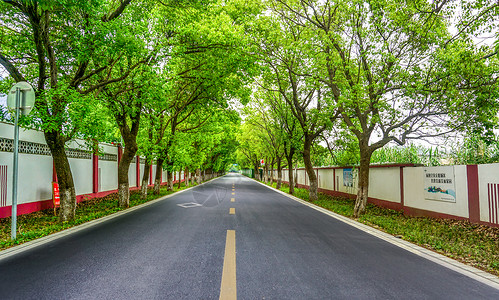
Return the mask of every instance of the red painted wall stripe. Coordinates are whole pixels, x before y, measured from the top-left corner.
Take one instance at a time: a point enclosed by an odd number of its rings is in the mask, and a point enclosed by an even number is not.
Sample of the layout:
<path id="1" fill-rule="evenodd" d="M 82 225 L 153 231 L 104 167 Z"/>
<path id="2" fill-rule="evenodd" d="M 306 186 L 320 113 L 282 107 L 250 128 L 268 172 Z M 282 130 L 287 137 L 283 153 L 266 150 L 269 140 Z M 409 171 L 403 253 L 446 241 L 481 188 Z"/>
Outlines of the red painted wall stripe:
<path id="1" fill-rule="evenodd" d="M 495 199 L 495 218 L 496 222 L 494 223 L 498 224 L 499 222 L 498 216 L 499 206 L 499 185 L 497 184 L 495 184 L 496 188 Z"/>
<path id="2" fill-rule="evenodd" d="M 3 165 L 1 166 L 0 167 L 0 207 L 6 206 L 7 204 L 7 181 L 8 183 L 7 176 L 7 165 Z"/>
<path id="3" fill-rule="evenodd" d="M 98 191 L 98 183 L 99 179 L 98 175 L 98 162 L 99 160 L 97 155 L 95 154 L 94 153 L 92 157 L 93 159 L 92 169 L 93 179 L 93 193 L 97 193 Z"/>
<path id="4" fill-rule="evenodd" d="M 140 187 L 140 157 L 138 156 L 136 156 L 136 187 Z"/>
<path id="5" fill-rule="evenodd" d="M 492 218 L 492 196 L 494 193 L 494 191 L 492 189 L 492 184 L 488 183 L 490 184 L 487 184 L 487 198 L 489 201 L 489 221 L 492 223 L 494 223 L 494 220 Z"/>
<path id="6" fill-rule="evenodd" d="M 480 222 L 479 194 L 479 188 L 478 169 L 477 165 L 466 165 L 467 173 L 467 178 L 468 200 L 468 204 L 469 218 L 471 222 Z"/>
<path id="7" fill-rule="evenodd" d="M 153 183 L 153 169 L 152 162 L 149 169 L 149 184 L 152 185 Z"/>
<path id="8" fill-rule="evenodd" d="M 489 215 L 489 220 L 490 222 L 495 224 L 499 224 L 499 184 L 488 183 L 488 193 Z"/>
<path id="9" fill-rule="evenodd" d="M 118 145 L 118 165 L 120 161 L 121 161 L 123 153 L 123 149 L 121 145 Z"/>
<path id="10" fill-rule="evenodd" d="M 400 169 L 400 192 L 401 206 L 404 207 L 404 178 L 403 173 L 404 167 L 401 166 Z"/>

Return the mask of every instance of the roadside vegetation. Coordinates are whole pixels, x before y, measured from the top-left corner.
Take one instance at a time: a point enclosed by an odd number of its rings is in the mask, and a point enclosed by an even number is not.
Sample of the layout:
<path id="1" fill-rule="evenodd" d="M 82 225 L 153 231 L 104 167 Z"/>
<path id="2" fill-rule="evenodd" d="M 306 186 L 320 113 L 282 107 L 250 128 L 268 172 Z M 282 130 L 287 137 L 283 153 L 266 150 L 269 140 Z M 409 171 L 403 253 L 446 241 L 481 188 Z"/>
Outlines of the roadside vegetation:
<path id="1" fill-rule="evenodd" d="M 93 220 L 101 218 L 125 209 L 118 207 L 118 197 L 117 193 L 113 193 L 104 197 L 89 199 L 78 204 L 74 220 L 66 222 L 59 222 L 58 216 L 54 216 L 53 208 L 18 216 L 17 220 L 18 226 L 18 234 L 16 240 L 11 240 L 10 236 L 11 232 L 11 217 L 0 219 L 0 250 L 1 250 L 49 235 L 84 223 Z M 176 184 L 173 189 L 173 191 L 169 191 L 166 185 L 161 187 L 158 195 L 152 194 L 152 187 L 146 198 L 141 197 L 141 190 L 135 190 L 130 192 L 130 208 L 182 190 L 186 188 L 183 182 L 180 187 Z M 192 186 L 197 184 L 195 182 Z"/>
<path id="2" fill-rule="evenodd" d="M 499 229 L 483 225 L 474 224 L 467 221 L 462 221 L 446 219 L 438 219 L 426 217 L 416 217 L 406 216 L 401 212 L 376 206 L 369 203 L 366 213 L 355 220 L 405 240 L 485 271 L 495 275 L 499 275 Z M 309 193 L 307 189 L 294 188 L 295 196 L 336 213 L 354 219 L 354 200 L 340 197 L 335 197 L 321 193 L 318 194 L 318 200 L 309 201 Z M 280 190 L 289 193 L 289 185 L 283 184 Z M 271 186 L 276 187 L 275 181 Z"/>

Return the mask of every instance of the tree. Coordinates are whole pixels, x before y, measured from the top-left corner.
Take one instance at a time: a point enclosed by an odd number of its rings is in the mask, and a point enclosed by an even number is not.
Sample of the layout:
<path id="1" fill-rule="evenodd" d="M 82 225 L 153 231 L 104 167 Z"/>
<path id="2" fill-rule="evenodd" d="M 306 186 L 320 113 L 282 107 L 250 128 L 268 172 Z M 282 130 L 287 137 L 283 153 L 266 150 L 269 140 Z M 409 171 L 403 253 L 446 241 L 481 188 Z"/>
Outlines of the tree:
<path id="1" fill-rule="evenodd" d="M 478 55 L 478 49 L 469 43 L 457 42 L 448 43 L 450 37 L 444 18 L 446 0 L 434 5 L 426 1 L 364 1 L 360 0 L 344 1 L 293 1 L 275 0 L 274 4 L 282 17 L 299 27 L 311 30 L 315 47 L 321 49 L 321 54 L 313 57 L 318 72 L 311 75 L 327 86 L 341 116 L 348 128 L 355 136 L 359 145 L 360 159 L 358 190 L 354 213 L 356 217 L 365 211 L 368 196 L 369 166 L 372 153 L 390 142 L 404 144 L 407 140 L 441 136 L 465 128 L 468 121 L 481 121 L 476 113 L 494 114 L 496 79 L 494 67 L 485 63 L 484 55 Z M 476 90 L 493 97 L 487 99 L 476 95 Z"/>
<path id="2" fill-rule="evenodd" d="M 264 148 L 260 146 L 261 140 L 255 127 L 247 123 L 243 123 L 240 128 L 240 132 L 237 136 L 237 140 L 239 145 L 237 154 L 238 164 L 245 168 L 252 168 L 254 172 L 255 179 L 260 181 L 259 167 L 260 169 L 260 160 L 262 156 L 261 149 Z"/>
<path id="3" fill-rule="evenodd" d="M 89 83 L 93 77 L 107 71 L 110 66 L 116 63 L 116 58 L 110 57 L 104 45 L 111 45 L 116 42 L 108 34 L 110 29 L 118 31 L 121 27 L 120 18 L 131 1 L 122 1 L 118 5 L 110 1 L 93 2 L 81 1 L 69 5 L 62 1 L 13 1 L 3 0 L 0 4 L 0 12 L 2 19 L 0 34 L 0 63 L 15 81 L 29 81 L 34 88 L 37 100 L 35 111 L 53 158 L 59 184 L 61 198 L 60 221 L 67 221 L 74 218 L 76 203 L 75 189 L 70 167 L 65 151 L 65 144 L 77 135 L 84 123 L 77 111 L 70 107 L 82 99 L 81 94 L 90 96 L 88 92 L 99 87 Z M 101 82 L 99 86 L 104 86 L 109 82 Z M 109 78 L 116 81 L 120 78 Z"/>
<path id="4" fill-rule="evenodd" d="M 271 91 L 267 91 L 265 95 L 267 100 L 268 100 L 269 106 L 276 121 L 282 129 L 282 149 L 287 162 L 288 170 L 289 193 L 294 194 L 295 181 L 293 173 L 293 163 L 295 159 L 295 154 L 300 151 L 301 151 L 303 143 L 301 141 L 303 136 L 301 128 L 288 105 L 283 99 L 279 92 Z"/>
<path id="5" fill-rule="evenodd" d="M 310 200 L 316 200 L 318 186 L 317 177 L 312 165 L 311 156 L 312 145 L 322 132 L 331 127 L 337 117 L 334 106 L 330 105 L 325 85 L 311 76 L 315 71 L 315 66 L 310 63 L 310 58 L 318 55 L 308 39 L 312 33 L 308 28 L 295 24 L 283 11 L 273 6 L 274 15 L 260 19 L 259 27 L 256 32 L 260 34 L 256 39 L 255 44 L 262 46 L 257 54 L 262 63 L 267 66 L 263 76 L 266 83 L 270 83 L 266 88 L 278 92 L 287 105 L 300 126 L 303 136 L 303 147 L 302 154 L 305 167 L 310 183 L 309 194 Z M 276 18 L 277 12 L 282 14 Z"/>
<path id="6" fill-rule="evenodd" d="M 265 166 L 271 165 L 271 181 L 273 181 L 273 166 L 276 165 L 278 173 L 277 184 L 276 189 L 281 188 L 283 159 L 285 154 L 284 147 L 285 130 L 284 129 L 285 124 L 281 122 L 281 115 L 275 113 L 271 105 L 272 103 L 269 97 L 276 96 L 271 92 L 261 89 L 254 92 L 254 99 L 246 108 L 245 114 L 246 116 L 245 121 L 256 128 L 256 130 L 261 132 L 260 137 L 268 154 L 265 160 Z M 267 173 L 268 169 L 265 169 L 265 173 Z"/>

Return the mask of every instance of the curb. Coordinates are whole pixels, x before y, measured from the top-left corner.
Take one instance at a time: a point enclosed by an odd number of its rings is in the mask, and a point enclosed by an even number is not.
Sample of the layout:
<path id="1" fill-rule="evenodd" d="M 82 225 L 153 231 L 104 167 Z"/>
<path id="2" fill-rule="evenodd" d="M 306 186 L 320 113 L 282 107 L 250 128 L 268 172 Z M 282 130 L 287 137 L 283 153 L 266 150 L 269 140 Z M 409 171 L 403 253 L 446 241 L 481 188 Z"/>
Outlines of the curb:
<path id="1" fill-rule="evenodd" d="M 352 226 L 367 233 L 408 251 L 438 264 L 452 270 L 499 290 L 499 277 L 476 268 L 467 265 L 445 256 L 422 247 L 401 239 L 389 234 L 336 213 L 308 202 L 258 181 L 248 177 L 250 179 L 264 186 L 289 198 L 314 209 L 336 219 Z"/>
<path id="2" fill-rule="evenodd" d="M 46 244 L 69 235 L 79 232 L 105 222 L 148 206 L 167 199 L 174 196 L 222 177 L 222 175 L 195 186 L 190 187 L 159 198 L 154 200 L 149 201 L 139 205 L 122 210 L 100 218 L 89 221 L 55 233 L 53 233 L 43 237 L 29 241 L 25 243 L 0 251 L 0 261 L 1 261 L 15 255 Z"/>

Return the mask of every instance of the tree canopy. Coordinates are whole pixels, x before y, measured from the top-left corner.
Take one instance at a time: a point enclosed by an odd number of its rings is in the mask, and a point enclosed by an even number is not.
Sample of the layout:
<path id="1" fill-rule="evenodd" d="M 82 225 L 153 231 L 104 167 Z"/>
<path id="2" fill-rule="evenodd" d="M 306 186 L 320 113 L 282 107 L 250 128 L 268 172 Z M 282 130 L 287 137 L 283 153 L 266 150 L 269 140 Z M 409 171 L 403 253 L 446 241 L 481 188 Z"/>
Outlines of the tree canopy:
<path id="1" fill-rule="evenodd" d="M 61 222 L 73 219 L 76 203 L 73 178 L 65 152 L 66 144 L 76 138 L 87 139 L 89 150 L 99 152 L 95 147 L 97 141 L 118 142 L 124 147 L 119 167 L 119 206 L 128 207 L 129 192 L 128 175 L 129 165 L 137 154 L 146 158 L 146 168 L 156 163 L 155 192 L 159 192 L 162 170 L 168 171 L 168 186 L 172 188 L 172 173 L 182 171 L 199 179 L 204 172 L 220 172 L 235 166 L 253 169 L 257 177 L 262 173 L 262 180 L 277 180 L 280 186 L 283 168 L 305 167 L 308 176 L 310 199 L 316 199 L 318 186 L 314 166 L 328 164 L 359 166 L 358 191 L 355 212 L 357 216 L 365 210 L 369 183 L 369 165 L 373 162 L 396 157 L 395 152 L 413 161 L 424 153 L 414 143 L 418 141 L 442 139 L 457 135 L 462 140 L 456 144 L 485 153 L 480 161 L 491 161 L 497 156 L 482 149 L 497 147 L 498 103 L 498 48 L 496 23 L 499 17 L 499 4 L 491 0 L 468 1 L 320 0 L 213 0 L 31 1 L 1 0 L 0 5 L 0 88 L 5 91 L 16 81 L 26 81 L 35 86 L 37 101 L 33 116 L 22 120 L 22 124 L 42 129 L 53 157 L 61 191 Z M 454 161 L 472 161 L 468 154 L 454 154 Z M 293 172 L 288 172 L 291 194 L 294 186 Z M 408 144 L 407 152 L 397 149 Z M 8 119 L 8 115 L 2 111 L 0 117 Z"/>

